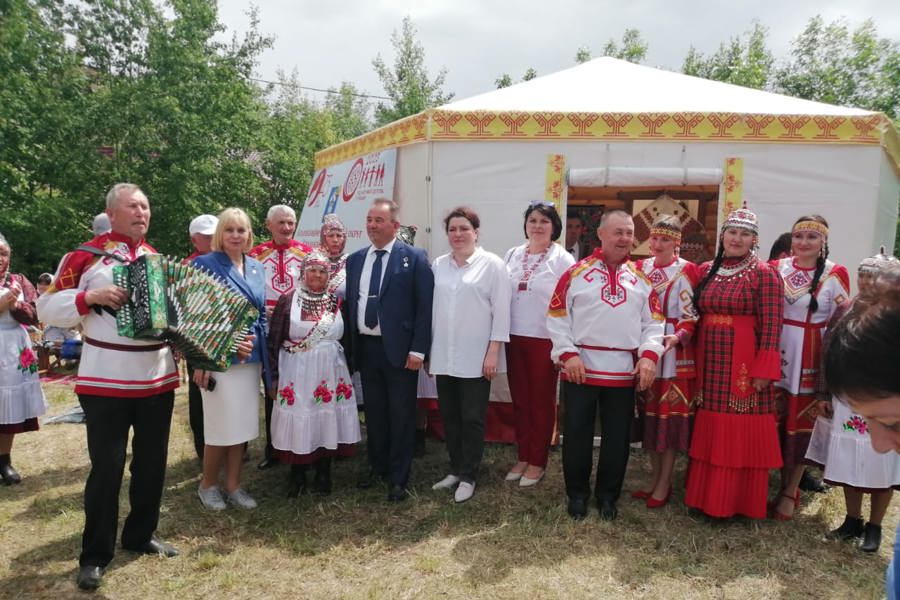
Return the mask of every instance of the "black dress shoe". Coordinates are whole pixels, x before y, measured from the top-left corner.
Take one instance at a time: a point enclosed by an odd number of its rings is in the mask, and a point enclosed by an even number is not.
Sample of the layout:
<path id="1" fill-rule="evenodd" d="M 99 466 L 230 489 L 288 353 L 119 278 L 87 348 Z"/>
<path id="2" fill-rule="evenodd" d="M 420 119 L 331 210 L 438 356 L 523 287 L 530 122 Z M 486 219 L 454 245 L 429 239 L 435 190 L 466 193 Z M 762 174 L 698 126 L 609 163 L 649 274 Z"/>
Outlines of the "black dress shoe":
<path id="1" fill-rule="evenodd" d="M 256 466 L 260 470 L 267 470 L 276 466 L 280 464 L 277 458 L 273 457 L 266 457 Z"/>
<path id="2" fill-rule="evenodd" d="M 79 567 L 79 571 L 77 577 L 77 584 L 80 589 L 90 591 L 96 590 L 100 585 L 104 571 L 102 567 L 91 565 L 83 565 Z"/>
<path id="3" fill-rule="evenodd" d="M 617 519 L 618 511 L 615 502 L 608 500 L 599 500 L 598 505 L 599 513 L 601 520 L 610 521 Z"/>
<path id="4" fill-rule="evenodd" d="M 125 549 L 136 553 L 152 555 L 157 554 L 161 554 L 168 558 L 174 557 L 179 555 L 179 551 L 175 547 L 168 543 L 154 538 L 151 538 L 147 543 L 135 548 L 125 548 Z"/>
<path id="5" fill-rule="evenodd" d="M 368 489 L 381 482 L 383 480 L 378 473 L 373 469 L 369 469 L 361 474 L 357 482 L 357 488 L 362 489 Z"/>
<path id="6" fill-rule="evenodd" d="M 388 501 L 395 502 L 400 502 L 406 499 L 408 495 L 407 490 L 403 486 L 395 484 L 391 486 L 387 497 Z"/>
<path id="7" fill-rule="evenodd" d="M 568 502 L 567 511 L 571 518 L 575 520 L 583 520 L 587 515 L 587 505 L 585 499 L 581 498 L 569 498 Z"/>
<path id="8" fill-rule="evenodd" d="M 813 476 L 808 470 L 804 470 L 802 477 L 798 485 L 799 488 L 803 491 L 819 493 L 826 493 L 832 488 L 820 479 Z"/>
<path id="9" fill-rule="evenodd" d="M 871 553 L 877 552 L 880 546 L 882 529 L 880 525 L 875 525 L 871 523 L 866 523 L 865 527 L 863 543 L 860 545 L 860 549 L 864 552 Z"/>
<path id="10" fill-rule="evenodd" d="M 825 537 L 828 539 L 844 541 L 863 537 L 865 526 L 862 518 L 846 515 L 843 523 L 837 528 L 827 533 Z"/>
<path id="11" fill-rule="evenodd" d="M 4 455 L 0 455 L 0 477 L 5 485 L 11 485 L 21 483 L 21 477 L 11 464 L 9 453 Z"/>

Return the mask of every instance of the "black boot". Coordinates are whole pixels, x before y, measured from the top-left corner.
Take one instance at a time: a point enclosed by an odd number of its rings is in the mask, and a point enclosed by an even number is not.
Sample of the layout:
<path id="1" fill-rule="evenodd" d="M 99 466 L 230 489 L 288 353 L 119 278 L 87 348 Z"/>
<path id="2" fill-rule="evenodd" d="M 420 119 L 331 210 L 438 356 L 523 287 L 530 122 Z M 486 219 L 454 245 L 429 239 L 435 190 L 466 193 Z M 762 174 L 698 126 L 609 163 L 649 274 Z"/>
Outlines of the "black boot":
<path id="1" fill-rule="evenodd" d="M 426 454 L 426 429 L 416 429 L 415 434 L 414 458 L 423 458 Z"/>
<path id="2" fill-rule="evenodd" d="M 12 467 L 9 454 L 0 455 L 0 477 L 2 477 L 3 483 L 7 486 L 20 483 L 21 481 L 21 477 L 17 471 Z"/>
<path id="3" fill-rule="evenodd" d="M 326 457 L 318 460 L 315 464 L 315 472 L 314 481 L 316 492 L 320 494 L 326 495 L 330 494 L 332 490 L 331 473 L 331 457 Z"/>
<path id="4" fill-rule="evenodd" d="M 287 496 L 289 498 L 294 498 L 306 493 L 306 477 L 307 465 L 297 464 L 291 465 L 289 480 L 289 484 Z"/>
<path id="5" fill-rule="evenodd" d="M 872 553 L 877 552 L 880 546 L 882 529 L 880 525 L 876 525 L 871 523 L 865 523 L 864 540 L 860 547 L 863 552 Z"/>
<path id="6" fill-rule="evenodd" d="M 834 540 L 849 540 L 862 537 L 864 530 L 864 523 L 862 519 L 858 517 L 853 517 L 846 515 L 843 523 L 837 529 L 833 530 L 826 534 L 826 538 Z"/>
<path id="7" fill-rule="evenodd" d="M 803 491 L 819 493 L 826 493 L 831 489 L 830 486 L 825 483 L 820 479 L 811 474 L 808 469 L 804 469 L 803 474 L 798 486 Z"/>

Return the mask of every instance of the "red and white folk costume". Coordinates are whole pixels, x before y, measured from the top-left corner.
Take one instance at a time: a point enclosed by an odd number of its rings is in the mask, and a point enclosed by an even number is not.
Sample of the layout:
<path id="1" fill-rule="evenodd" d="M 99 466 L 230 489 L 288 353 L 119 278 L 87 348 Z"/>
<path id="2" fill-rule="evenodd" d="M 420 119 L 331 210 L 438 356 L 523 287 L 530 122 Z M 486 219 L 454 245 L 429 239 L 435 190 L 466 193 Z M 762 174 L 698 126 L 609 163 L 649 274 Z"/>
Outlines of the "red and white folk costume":
<path id="1" fill-rule="evenodd" d="M 697 318 L 692 306 L 693 290 L 699 280 L 699 272 L 696 265 L 677 256 L 669 265 L 657 265 L 653 257 L 637 261 L 637 266 L 652 284 L 661 302 L 665 317 L 665 335 L 678 335 L 679 343 L 675 349 L 663 355 L 657 366 L 657 377 L 645 400 L 643 425 L 643 447 L 660 452 L 668 449 L 688 451 L 695 373 L 694 350 L 691 342 Z"/>
<path id="2" fill-rule="evenodd" d="M 809 311 L 811 297 L 809 292 L 814 276 L 815 267 L 807 268 L 798 267 L 793 257 L 786 257 L 774 265 L 784 281 L 784 314 L 780 345 L 781 359 L 781 377 L 777 384 L 779 399 L 784 402 L 781 429 L 781 448 L 785 466 L 803 464 L 818 412 L 816 408 L 816 388 L 822 358 L 823 336 L 827 324 L 837 307 L 849 299 L 849 276 L 845 267 L 826 260 L 816 291 L 818 306 L 814 312 Z"/>
<path id="3" fill-rule="evenodd" d="M 36 302 L 41 320 L 57 326 L 70 328 L 82 324 L 84 341 L 74 393 L 95 396 L 138 398 L 156 395 L 176 389 L 180 381 L 170 349 L 161 343 L 118 336 L 115 317 L 105 311 L 98 312 L 89 308 L 85 301 L 86 291 L 112 285 L 113 267 L 124 262 L 76 249 L 63 259 L 52 286 Z M 94 238 L 84 245 L 122 258 L 126 264 L 145 254 L 153 254 L 157 252 L 142 240 L 136 243 L 126 236 L 112 232 Z"/>
<path id="4" fill-rule="evenodd" d="M 298 286 L 301 275 L 301 264 L 304 257 L 313 250 L 309 245 L 291 239 L 287 244 L 281 245 L 271 241 L 260 244 L 251 249 L 248 256 L 256 259 L 264 265 L 266 276 L 266 307 L 274 307 L 281 295 L 294 291 Z"/>
<path id="5" fill-rule="evenodd" d="M 783 284 L 775 269 L 750 252 L 743 257 L 724 258 L 717 272 L 703 288 L 697 309 L 700 314 L 696 349 L 698 402 L 689 455 L 691 460 L 686 485 L 685 504 L 714 517 L 729 517 L 739 514 L 752 518 L 765 518 L 769 471 L 782 466 L 776 423 L 774 386 L 768 384 L 759 392 L 752 385 L 753 378 L 777 381 L 780 376 L 778 347 L 783 315 Z M 757 233 L 756 216 L 745 208 L 731 212 L 722 229 L 743 228 Z M 708 262 L 700 267 L 701 282 L 713 264 Z"/>
<path id="6" fill-rule="evenodd" d="M 551 357 L 555 362 L 564 362 L 573 356 L 580 355 L 585 368 L 585 384 L 609 387 L 634 387 L 633 370 L 638 357 L 648 357 L 656 363 L 661 355 L 664 319 L 659 299 L 649 280 L 631 261 L 623 262 L 614 274 L 610 274 L 601 249 L 596 249 L 592 255 L 569 268 L 561 277 L 551 298 L 548 313 L 547 326 L 553 345 Z M 561 378 L 568 379 L 564 370 Z"/>

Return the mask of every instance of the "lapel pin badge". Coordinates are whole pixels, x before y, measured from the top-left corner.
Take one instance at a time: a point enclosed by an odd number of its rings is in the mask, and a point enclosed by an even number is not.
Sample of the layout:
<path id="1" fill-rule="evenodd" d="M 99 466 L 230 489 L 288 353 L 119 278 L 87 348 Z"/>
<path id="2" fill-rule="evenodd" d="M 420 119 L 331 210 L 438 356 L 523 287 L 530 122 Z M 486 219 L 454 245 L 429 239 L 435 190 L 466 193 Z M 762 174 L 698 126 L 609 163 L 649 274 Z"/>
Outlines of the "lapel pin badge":
<path id="1" fill-rule="evenodd" d="M 403 266 L 404 268 L 408 268 L 409 266 L 409 261 L 408 257 L 404 256 L 402 260 L 403 262 Z"/>

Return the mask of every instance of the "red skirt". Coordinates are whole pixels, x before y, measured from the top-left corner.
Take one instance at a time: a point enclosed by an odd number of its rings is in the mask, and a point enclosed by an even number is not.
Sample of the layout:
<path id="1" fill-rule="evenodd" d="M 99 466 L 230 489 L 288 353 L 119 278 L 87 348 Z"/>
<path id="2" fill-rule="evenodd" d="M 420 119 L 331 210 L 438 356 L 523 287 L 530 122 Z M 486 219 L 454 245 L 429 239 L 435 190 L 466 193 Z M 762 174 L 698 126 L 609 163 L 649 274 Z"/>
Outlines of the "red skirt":
<path id="1" fill-rule="evenodd" d="M 339 444 L 336 449 L 319 448 L 309 454 L 295 454 L 289 451 L 274 449 L 275 456 L 281 463 L 288 464 L 308 465 L 317 462 L 320 458 L 335 457 L 353 457 L 356 453 L 356 444 Z"/>
<path id="2" fill-rule="evenodd" d="M 724 518 L 741 515 L 751 518 L 761 519 L 766 517 L 767 507 L 769 470 L 783 466 L 774 414 L 746 414 L 720 413 L 699 409 L 696 415 L 689 456 L 691 461 L 688 473 L 685 500 L 687 506 L 698 509 L 710 516 Z"/>
<path id="3" fill-rule="evenodd" d="M 666 450 L 687 451 L 689 447 L 692 414 L 691 403 L 693 379 L 658 379 L 654 382 L 651 393 L 645 395 L 646 401 L 642 408 L 643 416 L 643 427 L 642 444 L 645 449 L 661 452 Z"/>

